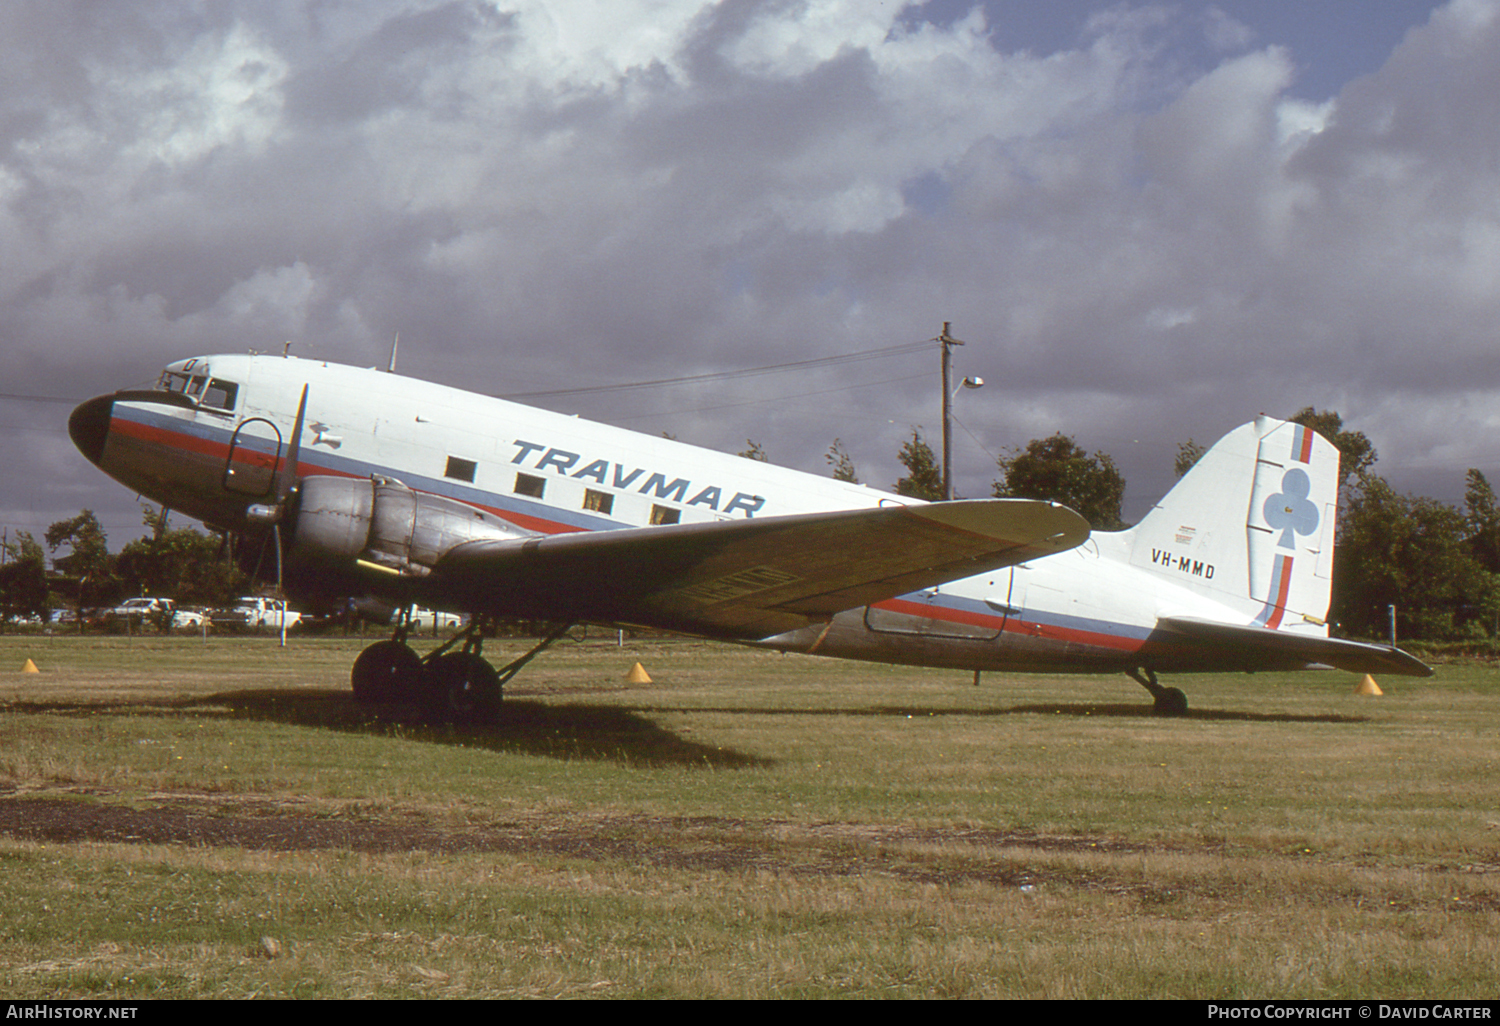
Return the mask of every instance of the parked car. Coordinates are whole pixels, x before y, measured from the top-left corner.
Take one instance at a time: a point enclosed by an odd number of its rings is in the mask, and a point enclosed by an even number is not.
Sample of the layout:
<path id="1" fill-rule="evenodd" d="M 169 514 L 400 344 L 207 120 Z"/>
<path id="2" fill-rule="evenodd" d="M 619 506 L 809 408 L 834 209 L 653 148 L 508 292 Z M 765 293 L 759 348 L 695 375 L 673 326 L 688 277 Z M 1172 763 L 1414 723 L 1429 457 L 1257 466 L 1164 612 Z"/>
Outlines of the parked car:
<path id="1" fill-rule="evenodd" d="M 464 615 L 440 611 L 436 611 L 414 606 L 411 611 L 410 624 L 411 629 L 415 631 L 432 630 L 435 622 L 438 630 L 459 630 L 465 625 L 467 619 Z"/>
<path id="2" fill-rule="evenodd" d="M 200 613 L 185 609 L 178 609 L 171 598 L 139 597 L 129 599 L 105 613 L 102 619 L 107 627 L 131 630 L 169 630 L 173 628 L 194 629 L 201 628 L 204 619 Z"/>
<path id="3" fill-rule="evenodd" d="M 210 621 L 214 627 L 230 630 L 281 630 L 283 617 L 288 631 L 300 623 L 301 613 L 288 608 L 285 600 L 253 596 L 242 596 L 232 609 L 214 610 Z"/>

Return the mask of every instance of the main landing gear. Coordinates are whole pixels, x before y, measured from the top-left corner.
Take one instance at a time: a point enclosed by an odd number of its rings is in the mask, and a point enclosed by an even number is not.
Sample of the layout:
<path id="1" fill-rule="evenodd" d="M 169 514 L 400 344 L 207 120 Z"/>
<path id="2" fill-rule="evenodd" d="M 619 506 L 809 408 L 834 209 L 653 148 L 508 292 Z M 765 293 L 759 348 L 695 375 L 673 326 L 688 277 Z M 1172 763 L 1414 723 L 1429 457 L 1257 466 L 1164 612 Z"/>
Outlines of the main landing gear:
<path id="1" fill-rule="evenodd" d="M 371 704 L 415 704 L 429 721 L 492 724 L 498 720 L 504 685 L 529 662 L 563 635 L 573 625 L 565 623 L 532 649 L 498 671 L 482 656 L 482 625 L 478 619 L 446 643 L 423 658 L 405 643 L 409 625 L 404 615 L 393 638 L 366 647 L 352 664 L 351 681 L 355 701 Z"/>
<path id="2" fill-rule="evenodd" d="M 1161 686 L 1157 681 L 1154 671 L 1147 666 L 1140 669 L 1131 669 L 1126 672 L 1150 692 L 1154 700 L 1154 713 L 1159 716 L 1174 717 L 1187 716 L 1188 704 L 1185 693 L 1178 688 Z"/>

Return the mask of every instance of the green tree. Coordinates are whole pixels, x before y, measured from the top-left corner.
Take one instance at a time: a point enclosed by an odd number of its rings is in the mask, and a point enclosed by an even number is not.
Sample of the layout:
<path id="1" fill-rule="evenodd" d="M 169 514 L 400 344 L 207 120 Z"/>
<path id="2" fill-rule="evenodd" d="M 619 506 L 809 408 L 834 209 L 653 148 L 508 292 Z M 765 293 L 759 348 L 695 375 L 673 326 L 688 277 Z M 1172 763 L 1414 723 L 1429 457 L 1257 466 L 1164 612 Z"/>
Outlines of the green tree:
<path id="1" fill-rule="evenodd" d="M 914 427 L 911 438 L 902 445 L 897 459 L 908 469 L 908 474 L 897 481 L 895 487 L 897 494 L 933 501 L 943 500 L 942 473 L 931 448 L 922 437 L 919 428 Z"/>
<path id="2" fill-rule="evenodd" d="M 1437 640 L 1465 637 L 1482 630 L 1494 602 L 1494 576 L 1486 572 L 1470 546 L 1470 521 L 1463 511 L 1428 497 L 1399 494 L 1380 477 L 1365 472 L 1349 490 L 1340 519 L 1334 560 L 1332 617 L 1344 633 L 1365 637 L 1386 637 L 1389 605 L 1397 608 L 1398 638 Z"/>
<path id="3" fill-rule="evenodd" d="M 747 439 L 747 449 L 737 453 L 739 456 L 759 462 L 769 462 L 767 454 L 761 444 L 753 440 Z"/>
<path id="4" fill-rule="evenodd" d="M 1174 472 L 1180 480 L 1198 461 L 1203 455 L 1207 451 L 1205 447 L 1197 443 L 1191 437 L 1185 442 L 1179 444 L 1177 454 L 1174 460 Z"/>
<path id="5" fill-rule="evenodd" d="M 118 582 L 112 577 L 106 535 L 92 510 L 85 510 L 71 519 L 52 524 L 44 534 L 44 541 L 54 554 L 61 545 L 70 546 L 70 554 L 52 559 L 54 569 L 65 575 L 76 588 L 76 609 L 81 630 L 85 611 L 109 604 L 118 593 Z"/>
<path id="6" fill-rule="evenodd" d="M 1124 526 L 1121 511 L 1125 482 L 1109 455 L 1100 451 L 1090 456 L 1071 438 L 1059 433 L 1045 439 L 1033 439 L 1025 448 L 1001 457 L 997 463 L 1003 477 L 995 483 L 994 494 L 999 497 L 1043 499 L 1058 502 L 1078 512 L 1097 530 L 1116 530 Z"/>
<path id="7" fill-rule="evenodd" d="M 1467 516 L 1470 548 L 1478 562 L 1490 573 L 1500 573 L 1500 505 L 1491 486 L 1483 473 L 1476 469 L 1467 471 L 1465 501 Z"/>
<path id="8" fill-rule="evenodd" d="M 1484 474 L 1475 468 L 1467 471 L 1465 500 L 1469 551 L 1484 573 L 1485 590 L 1474 598 L 1473 602 L 1484 629 L 1492 636 L 1500 632 L 1500 504 Z"/>
<path id="9" fill-rule="evenodd" d="M 151 536 L 133 541 L 124 546 L 115 560 L 114 573 L 129 593 L 173 598 L 181 605 L 223 605 L 243 590 L 245 574 L 221 556 L 219 540 L 191 528 L 167 529 L 165 514 L 148 505 L 144 507 L 144 522 L 153 532 Z"/>
<path id="10" fill-rule="evenodd" d="M 859 483 L 854 462 L 851 457 L 842 446 L 840 438 L 836 438 L 825 457 L 826 461 L 832 469 L 832 475 L 834 479 L 851 483 Z"/>
<path id="11" fill-rule="evenodd" d="M 1364 475 L 1377 460 L 1378 455 L 1373 445 L 1363 433 L 1344 431 L 1341 415 L 1333 411 L 1318 411 L 1309 405 L 1291 417 L 1290 421 L 1313 429 L 1337 447 L 1340 452 L 1340 472 L 1339 483 L 1341 490 L 1350 478 Z"/>
<path id="12" fill-rule="evenodd" d="M 36 616 L 46 622 L 50 615 L 44 551 L 29 532 L 19 531 L 14 540 L 4 544 L 4 563 L 0 567 L 0 622 L 15 616 Z"/>

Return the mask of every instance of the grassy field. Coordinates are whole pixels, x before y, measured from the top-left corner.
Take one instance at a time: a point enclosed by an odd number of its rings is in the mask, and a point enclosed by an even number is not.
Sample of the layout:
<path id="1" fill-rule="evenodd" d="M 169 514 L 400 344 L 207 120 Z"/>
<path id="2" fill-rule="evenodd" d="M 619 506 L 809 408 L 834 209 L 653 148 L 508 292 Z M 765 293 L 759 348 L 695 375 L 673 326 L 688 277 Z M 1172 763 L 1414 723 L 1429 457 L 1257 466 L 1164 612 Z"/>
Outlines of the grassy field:
<path id="1" fill-rule="evenodd" d="M 354 706 L 346 673 L 359 644 L 335 639 L 171 639 L 0 637 L 0 988 L 10 997 L 602 997 L 1493 998 L 1500 961 L 1500 671 L 1450 664 L 1429 681 L 1382 680 L 1383 698 L 1355 697 L 1353 676 L 1334 672 L 1173 678 L 1193 704 L 1187 720 L 1155 719 L 1146 692 L 1126 678 L 986 676 L 814 660 L 691 642 L 567 643 L 533 663 L 507 690 L 505 724 L 493 730 L 438 728 Z M 638 660 L 655 682 L 624 682 Z"/>

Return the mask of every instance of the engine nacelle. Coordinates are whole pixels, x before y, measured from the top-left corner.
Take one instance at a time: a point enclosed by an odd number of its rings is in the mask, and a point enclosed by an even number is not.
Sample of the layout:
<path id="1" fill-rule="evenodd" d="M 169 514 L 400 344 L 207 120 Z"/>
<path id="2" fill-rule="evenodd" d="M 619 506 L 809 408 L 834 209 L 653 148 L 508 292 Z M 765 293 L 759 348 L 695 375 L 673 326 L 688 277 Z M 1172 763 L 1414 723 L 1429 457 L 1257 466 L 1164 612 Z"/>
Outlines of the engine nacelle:
<path id="1" fill-rule="evenodd" d="M 425 577 L 445 552 L 467 541 L 522 539 L 536 534 L 462 502 L 441 496 L 416 492 L 392 478 L 353 479 L 319 475 L 301 480 L 291 522 L 291 543 L 287 556 L 288 566 L 349 566 L 351 561 L 360 561 L 406 577 Z"/>

